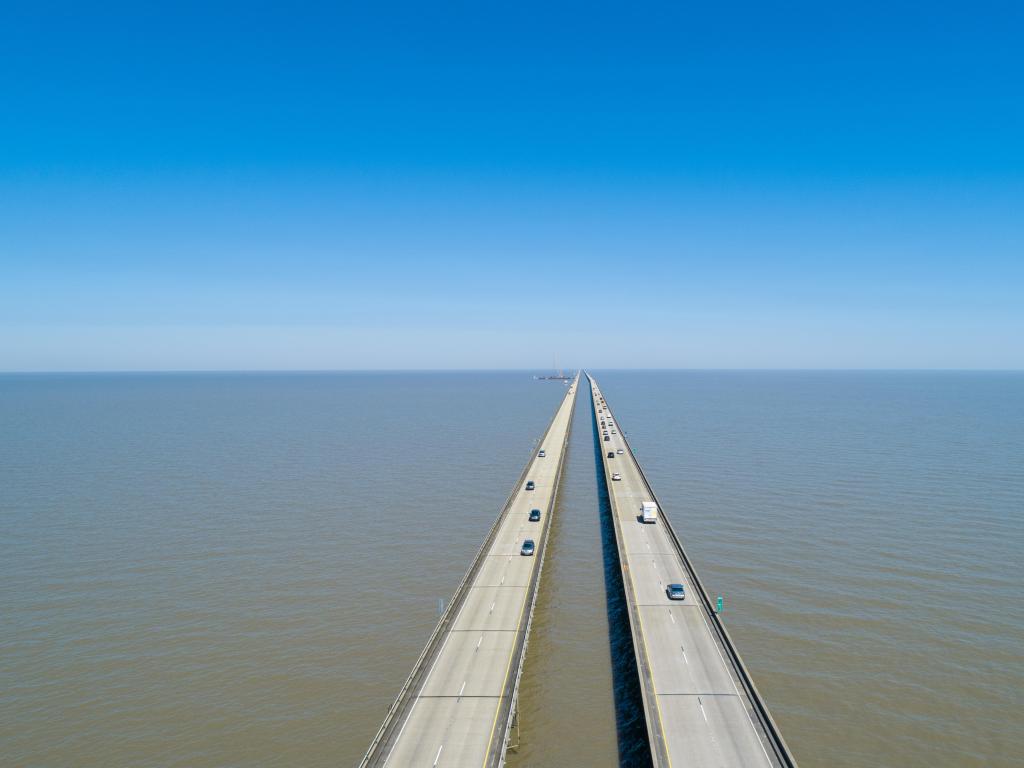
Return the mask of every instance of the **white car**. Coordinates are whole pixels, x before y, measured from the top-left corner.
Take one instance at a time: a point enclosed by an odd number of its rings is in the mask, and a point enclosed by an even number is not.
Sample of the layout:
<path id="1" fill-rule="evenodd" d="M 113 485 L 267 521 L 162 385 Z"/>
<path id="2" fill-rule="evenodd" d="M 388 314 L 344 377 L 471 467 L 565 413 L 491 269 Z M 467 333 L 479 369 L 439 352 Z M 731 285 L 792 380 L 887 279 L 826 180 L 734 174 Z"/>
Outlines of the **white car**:
<path id="1" fill-rule="evenodd" d="M 621 479 L 621 475 L 615 472 L 612 476 L 612 480 L 615 481 L 620 481 Z"/>
<path id="2" fill-rule="evenodd" d="M 621 448 L 617 450 L 616 453 L 620 455 L 624 452 Z"/>

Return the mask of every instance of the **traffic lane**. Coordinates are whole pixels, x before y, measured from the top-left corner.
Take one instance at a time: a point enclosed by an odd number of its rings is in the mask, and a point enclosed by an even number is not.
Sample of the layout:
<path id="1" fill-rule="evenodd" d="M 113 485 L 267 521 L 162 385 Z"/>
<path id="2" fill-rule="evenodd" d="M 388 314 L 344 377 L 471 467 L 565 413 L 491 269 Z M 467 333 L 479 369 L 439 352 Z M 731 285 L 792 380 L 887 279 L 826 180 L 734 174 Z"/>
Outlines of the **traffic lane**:
<path id="1" fill-rule="evenodd" d="M 637 607 L 644 627 L 644 640 L 658 694 L 694 694 L 711 693 L 723 695 L 738 693 L 730 673 L 720 655 L 714 640 L 708 632 L 699 605 L 666 604 L 661 606 L 647 605 Z"/>
<path id="2" fill-rule="evenodd" d="M 641 604 L 667 601 L 664 589 L 670 583 L 682 583 L 687 596 L 683 602 L 688 602 L 692 593 L 686 570 L 674 549 L 670 545 L 659 515 L 659 520 L 654 523 L 641 523 L 641 503 L 646 500 L 646 490 L 637 490 L 635 485 L 623 483 L 620 490 L 613 492 L 623 547 L 634 583 L 635 600 Z"/>
<path id="3" fill-rule="evenodd" d="M 554 478 L 544 478 L 535 481 L 537 488 L 533 491 L 520 490 L 515 497 L 506 516 L 499 529 L 489 551 L 494 554 L 511 553 L 516 534 L 527 527 L 530 511 L 535 508 L 540 509 L 543 517 L 547 512 L 554 491 Z"/>
<path id="4" fill-rule="evenodd" d="M 770 766 L 772 763 L 752 726 L 742 700 L 737 695 L 658 695 L 658 704 L 665 730 L 669 753 L 674 765 L 705 765 L 746 767 L 753 766 Z"/>
<path id="5" fill-rule="evenodd" d="M 555 485 L 555 478 L 536 480 L 536 491 L 522 491 L 518 494 L 508 515 L 501 525 L 489 550 L 489 554 L 519 555 L 522 541 L 531 537 L 538 542 L 551 506 Z M 529 522 L 529 516 L 531 509 L 540 509 L 542 519 L 538 522 Z"/>
<path id="6" fill-rule="evenodd" d="M 628 555 L 628 562 L 631 578 L 633 582 L 633 596 L 637 604 L 642 605 L 652 604 L 659 605 L 683 604 L 689 605 L 694 603 L 688 581 L 685 577 L 683 568 L 676 558 L 668 555 L 644 553 Z M 666 593 L 667 586 L 674 583 L 683 583 L 686 597 L 683 601 L 670 601 Z"/>
<path id="7" fill-rule="evenodd" d="M 520 557 L 523 542 L 527 539 L 533 539 L 538 548 L 543 532 L 543 527 L 536 523 L 528 522 L 529 509 L 524 509 L 522 514 L 513 515 L 508 517 L 496 535 L 488 554 L 499 556 L 514 557 Z"/>
<path id="8" fill-rule="evenodd" d="M 497 533 L 489 553 L 497 556 L 516 557 L 520 556 L 522 544 L 525 539 L 534 538 L 536 543 L 537 538 L 527 533 L 527 519 L 525 515 L 508 518 Z"/>
<path id="9" fill-rule="evenodd" d="M 620 520 L 623 536 L 624 547 L 627 554 L 658 554 L 672 556 L 678 560 L 675 550 L 668 538 L 661 519 L 654 523 L 640 523 L 639 501 L 636 506 L 637 512 L 636 516 L 621 515 Z"/>
<path id="10" fill-rule="evenodd" d="M 489 747 L 494 720 L 500 699 L 496 697 L 442 697 L 438 698 L 418 698 L 385 765 L 394 767 L 429 768 L 434 765 L 480 765 Z"/>
<path id="11" fill-rule="evenodd" d="M 517 555 L 496 554 L 485 556 L 474 583 L 475 587 L 527 587 L 532 576 L 535 558 Z"/>
<path id="12" fill-rule="evenodd" d="M 523 496 L 540 495 L 552 488 L 557 477 L 560 461 L 556 450 L 542 458 L 535 455 L 517 493 L 516 501 L 521 501 Z M 551 434 L 558 439 L 558 446 L 562 445 L 568 426 L 568 418 L 566 417 L 553 429 Z M 535 484 L 535 490 L 527 490 L 526 486 L 532 480 Z"/>
<path id="13" fill-rule="evenodd" d="M 640 511 L 639 504 L 644 493 L 642 485 L 639 481 L 639 475 L 635 468 L 628 459 L 628 454 L 616 454 L 617 449 L 614 443 L 603 443 L 602 454 L 607 471 L 607 479 L 610 492 L 623 501 L 631 500 L 635 495 L 637 499 L 635 514 L 639 515 Z M 620 474 L 620 480 L 613 480 L 614 474 Z M 607 456 L 608 452 L 613 452 L 613 459 Z M 621 444 L 618 448 L 622 448 Z"/>
<path id="14" fill-rule="evenodd" d="M 510 631 L 517 630 L 527 591 L 527 587 L 473 587 L 469 591 L 462 609 L 451 631 Z"/>
<path id="15" fill-rule="evenodd" d="M 427 697 L 436 696 L 500 696 L 503 691 L 507 666 L 515 643 L 517 633 L 501 631 L 463 632 L 448 632 L 443 649 L 434 664 L 431 675 L 419 695 Z"/>

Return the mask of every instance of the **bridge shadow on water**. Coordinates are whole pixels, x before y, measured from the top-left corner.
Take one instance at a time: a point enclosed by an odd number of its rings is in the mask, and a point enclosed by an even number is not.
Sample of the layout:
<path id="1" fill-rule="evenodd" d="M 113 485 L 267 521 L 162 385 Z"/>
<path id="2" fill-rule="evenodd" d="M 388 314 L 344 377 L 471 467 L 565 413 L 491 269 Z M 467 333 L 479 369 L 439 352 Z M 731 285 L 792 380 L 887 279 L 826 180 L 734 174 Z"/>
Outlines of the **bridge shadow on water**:
<path id="1" fill-rule="evenodd" d="M 603 467 L 601 436 L 595 414 L 591 406 L 591 420 L 594 436 L 595 467 L 599 506 L 613 689 L 619 757 L 619 764 L 624 768 L 649 768 L 652 763 L 638 672 L 636 661 L 609 497 Z"/>

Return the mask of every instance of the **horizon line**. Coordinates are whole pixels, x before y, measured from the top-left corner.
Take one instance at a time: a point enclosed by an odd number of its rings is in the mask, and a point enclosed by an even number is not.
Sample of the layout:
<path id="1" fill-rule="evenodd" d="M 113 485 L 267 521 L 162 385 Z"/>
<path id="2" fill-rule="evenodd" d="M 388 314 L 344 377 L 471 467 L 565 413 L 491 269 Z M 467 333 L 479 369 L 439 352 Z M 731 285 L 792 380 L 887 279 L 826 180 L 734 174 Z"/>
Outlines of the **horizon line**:
<path id="1" fill-rule="evenodd" d="M 61 375 L 143 375 L 166 374 L 288 374 L 388 373 L 531 373 L 550 372 L 550 368 L 314 368 L 291 368 L 270 369 L 252 368 L 224 369 L 82 369 L 0 370 L 0 376 Z M 1024 373 L 1024 368 L 912 367 L 904 368 L 890 367 L 747 367 L 640 367 L 584 368 L 568 369 L 577 374 L 586 370 L 608 372 L 831 372 L 937 372 L 961 373 L 965 372 L 988 373 Z"/>

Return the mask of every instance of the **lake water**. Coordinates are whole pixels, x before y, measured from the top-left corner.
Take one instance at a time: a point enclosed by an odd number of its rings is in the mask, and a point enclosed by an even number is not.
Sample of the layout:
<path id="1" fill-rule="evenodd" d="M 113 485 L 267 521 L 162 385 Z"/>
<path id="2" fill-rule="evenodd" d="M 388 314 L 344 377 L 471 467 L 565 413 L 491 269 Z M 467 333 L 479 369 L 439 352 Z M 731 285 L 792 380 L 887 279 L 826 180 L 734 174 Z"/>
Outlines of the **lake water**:
<path id="1" fill-rule="evenodd" d="M 356 764 L 436 623 L 439 599 L 449 598 L 565 390 L 518 372 L 492 373 L 61 375 L 0 375 L 0 764 L 16 766 L 331 766 Z M 595 372 L 709 590 L 724 595 L 726 622 L 797 759 L 805 766 L 1023 766 L 1024 589 L 1024 375 L 1006 373 L 889 373 Z M 509 765 L 641 765 L 644 760 L 642 719 L 637 719 L 628 634 L 607 545 L 606 500 L 596 471 L 589 403 L 580 398 L 522 685 L 520 744 Z"/>

